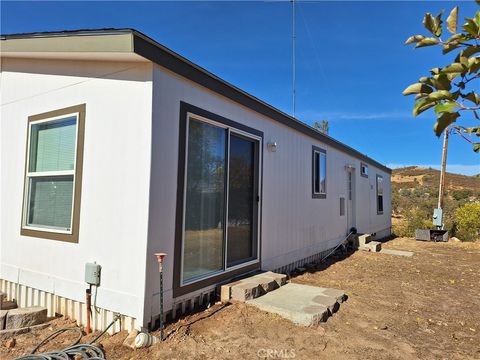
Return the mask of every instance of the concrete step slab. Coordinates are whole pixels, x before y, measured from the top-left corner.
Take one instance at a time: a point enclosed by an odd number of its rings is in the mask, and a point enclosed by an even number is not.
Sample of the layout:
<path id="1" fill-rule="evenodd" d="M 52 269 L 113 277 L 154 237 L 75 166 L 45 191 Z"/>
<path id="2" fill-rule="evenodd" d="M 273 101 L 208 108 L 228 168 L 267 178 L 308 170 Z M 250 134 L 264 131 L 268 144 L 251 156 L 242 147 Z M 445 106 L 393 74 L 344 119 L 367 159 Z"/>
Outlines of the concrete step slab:
<path id="1" fill-rule="evenodd" d="M 367 245 L 371 250 L 373 252 L 379 252 L 381 249 L 381 243 L 376 241 L 372 241 L 367 244 Z"/>
<path id="2" fill-rule="evenodd" d="M 359 245 L 360 247 L 364 246 L 369 243 L 372 239 L 371 235 L 369 234 L 362 234 L 364 235 L 359 235 L 358 238 Z"/>
<path id="3" fill-rule="evenodd" d="M 29 307 L 13 309 L 8 311 L 5 324 L 5 329 L 16 329 L 41 324 L 47 321 L 47 307 L 36 306 L 34 307 Z"/>
<path id="4" fill-rule="evenodd" d="M 8 301 L 9 300 L 4 300 L 1 305 L 0 309 L 3 310 L 9 310 L 18 308 L 18 306 L 16 300 Z"/>
<path id="5" fill-rule="evenodd" d="M 287 280 L 287 275 L 275 273 L 268 271 L 243 279 L 221 286 L 220 291 L 221 302 L 227 302 L 231 300 L 244 302 L 256 298 L 276 289 L 286 284 Z"/>
<path id="6" fill-rule="evenodd" d="M 261 297 L 246 301 L 246 303 L 265 311 L 277 314 L 299 325 L 308 326 L 313 326 L 325 321 L 333 313 L 339 309 L 339 303 L 335 297 L 327 296 L 324 288 L 294 283 L 289 283 Z M 346 295 L 340 296 L 340 293 L 335 293 L 343 299 Z"/>

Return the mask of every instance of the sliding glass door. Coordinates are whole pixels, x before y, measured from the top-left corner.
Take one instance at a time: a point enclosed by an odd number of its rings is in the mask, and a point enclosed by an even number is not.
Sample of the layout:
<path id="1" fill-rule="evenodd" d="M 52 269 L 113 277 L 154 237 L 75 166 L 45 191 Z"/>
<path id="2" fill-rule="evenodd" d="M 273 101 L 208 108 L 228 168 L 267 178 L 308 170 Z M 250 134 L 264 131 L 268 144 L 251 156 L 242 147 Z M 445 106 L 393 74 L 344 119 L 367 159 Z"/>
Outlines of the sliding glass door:
<path id="1" fill-rule="evenodd" d="M 258 212 L 258 182 L 259 142 L 256 138 L 240 132 L 205 121 L 190 118 L 188 122 L 187 140 L 185 201 L 184 210 L 182 283 L 188 283 L 226 270 L 231 267 L 240 265 L 257 259 Z"/>

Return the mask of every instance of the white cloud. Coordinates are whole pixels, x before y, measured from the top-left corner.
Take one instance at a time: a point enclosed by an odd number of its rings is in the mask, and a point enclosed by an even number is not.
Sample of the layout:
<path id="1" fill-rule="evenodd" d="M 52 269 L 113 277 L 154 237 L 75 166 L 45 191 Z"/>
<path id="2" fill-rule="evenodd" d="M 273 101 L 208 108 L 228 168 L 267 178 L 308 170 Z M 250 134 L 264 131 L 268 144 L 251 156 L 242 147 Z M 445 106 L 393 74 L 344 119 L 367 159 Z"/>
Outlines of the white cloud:
<path id="1" fill-rule="evenodd" d="M 447 172 L 460 174 L 467 175 L 476 175 L 480 173 L 480 164 L 476 165 L 454 164 L 447 164 Z M 398 168 L 410 166 L 416 166 L 420 167 L 431 168 L 439 170 L 441 169 L 441 164 L 387 164 L 387 166 L 393 169 Z"/>
<path id="2" fill-rule="evenodd" d="M 400 119 L 411 118 L 412 116 L 410 112 L 402 111 L 380 112 L 333 112 L 327 111 L 323 112 L 315 111 L 310 111 L 309 110 L 298 113 L 298 118 L 309 121 L 313 121 L 321 119 L 336 120 L 369 120 L 392 119 Z"/>

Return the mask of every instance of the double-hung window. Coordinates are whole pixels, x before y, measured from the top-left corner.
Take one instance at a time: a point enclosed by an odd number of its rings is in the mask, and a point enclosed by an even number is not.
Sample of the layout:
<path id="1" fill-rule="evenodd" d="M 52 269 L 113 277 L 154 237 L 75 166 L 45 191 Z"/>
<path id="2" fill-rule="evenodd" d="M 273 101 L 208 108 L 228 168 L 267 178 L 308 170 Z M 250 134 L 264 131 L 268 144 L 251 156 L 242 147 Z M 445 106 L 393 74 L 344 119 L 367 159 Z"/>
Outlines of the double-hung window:
<path id="1" fill-rule="evenodd" d="M 326 198 L 326 173 L 327 169 L 326 164 L 326 152 L 325 150 L 315 146 L 312 146 L 312 198 Z"/>
<path id="2" fill-rule="evenodd" d="M 26 163 L 24 201 L 21 233 L 28 236 L 39 237 L 72 242 L 78 242 L 78 236 L 81 178 L 81 170 L 82 164 L 85 105 L 80 105 L 29 117 L 28 122 L 28 133 Z"/>
<path id="3" fill-rule="evenodd" d="M 377 207 L 377 214 L 383 214 L 383 197 L 384 191 L 383 176 L 377 174 L 376 179 L 376 187 Z"/>

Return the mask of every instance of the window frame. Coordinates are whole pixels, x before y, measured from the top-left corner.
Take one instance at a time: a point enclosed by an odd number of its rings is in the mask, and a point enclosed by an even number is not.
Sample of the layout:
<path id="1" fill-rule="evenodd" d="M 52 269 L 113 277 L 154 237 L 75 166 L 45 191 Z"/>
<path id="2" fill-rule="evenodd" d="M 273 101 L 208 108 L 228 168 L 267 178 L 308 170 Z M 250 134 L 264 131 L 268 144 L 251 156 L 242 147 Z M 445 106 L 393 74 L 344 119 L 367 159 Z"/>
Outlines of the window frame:
<path id="1" fill-rule="evenodd" d="M 384 184 L 383 179 L 384 179 L 382 175 L 376 174 L 376 201 L 377 215 L 380 215 L 384 213 Z M 379 193 L 379 179 L 381 179 L 382 185 L 382 191 L 380 195 Z M 382 198 L 382 208 L 380 211 L 379 206 L 379 196 L 383 197 Z"/>
<path id="2" fill-rule="evenodd" d="M 369 177 L 368 172 L 369 167 L 368 166 L 366 163 L 361 162 L 360 167 L 360 175 L 363 177 L 367 178 Z M 367 171 L 365 174 L 363 171 L 364 167 Z"/>
<path id="3" fill-rule="evenodd" d="M 54 240 L 74 243 L 78 243 L 80 214 L 80 206 L 82 178 L 83 159 L 86 105 L 82 104 L 30 116 L 28 117 L 27 128 L 25 165 L 23 199 L 20 234 L 26 236 Z M 35 172 L 29 172 L 31 134 L 32 126 L 38 124 L 56 121 L 72 116 L 76 116 L 76 133 L 74 170 L 49 171 Z M 40 178 L 47 176 L 73 176 L 73 183 L 71 225 L 70 230 L 65 230 L 46 227 L 31 226 L 27 224 L 27 218 L 29 211 L 29 202 L 31 193 L 30 186 L 30 180 L 33 178 Z"/>
<path id="4" fill-rule="evenodd" d="M 327 198 L 327 154 L 326 150 L 317 146 L 312 145 L 312 198 L 323 199 Z M 321 170 L 322 154 L 325 159 L 325 187 L 324 192 L 322 192 L 321 185 Z M 317 165 L 318 167 L 318 172 L 319 176 L 318 180 L 319 186 L 319 190 L 317 193 L 315 185 L 317 181 L 316 177 L 316 173 Z M 318 154 L 318 165 L 316 163 L 316 154 Z"/>

